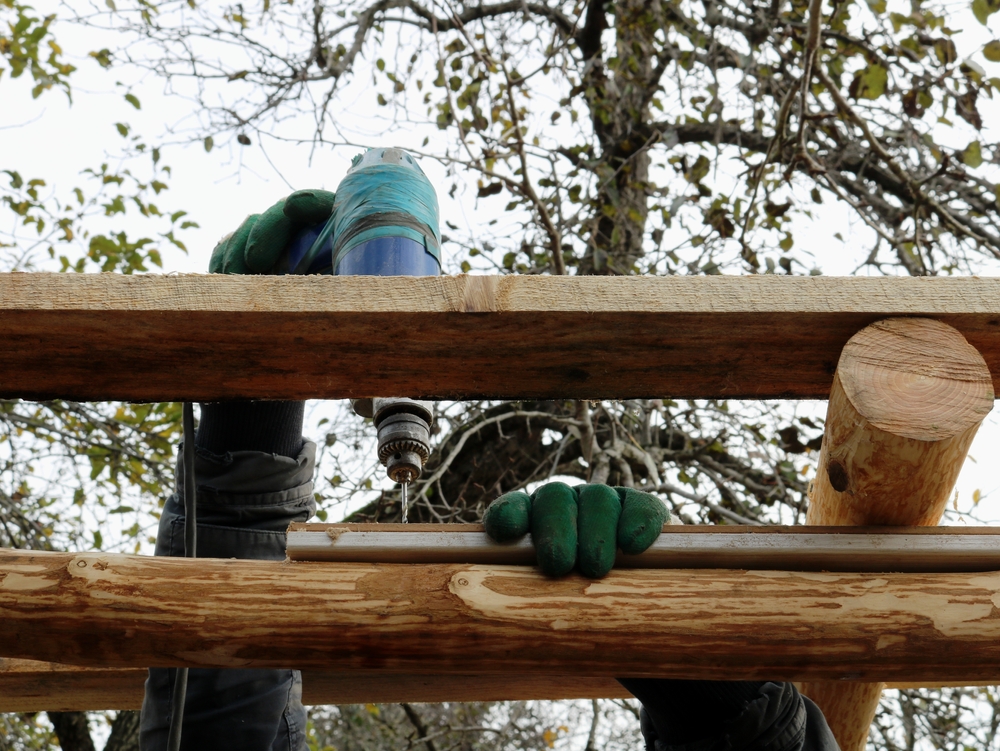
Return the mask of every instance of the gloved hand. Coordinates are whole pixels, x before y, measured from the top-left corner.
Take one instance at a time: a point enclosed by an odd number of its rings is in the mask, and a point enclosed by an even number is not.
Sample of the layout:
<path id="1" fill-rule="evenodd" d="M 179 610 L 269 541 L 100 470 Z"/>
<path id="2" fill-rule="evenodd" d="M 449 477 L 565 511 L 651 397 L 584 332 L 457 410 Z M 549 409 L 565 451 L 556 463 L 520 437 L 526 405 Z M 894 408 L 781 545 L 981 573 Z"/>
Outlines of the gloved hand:
<path id="1" fill-rule="evenodd" d="M 572 488 L 563 483 L 554 482 L 541 486 L 530 496 L 522 492 L 510 492 L 495 500 L 486 511 L 484 522 L 486 534 L 497 542 L 512 541 L 530 532 L 535 546 L 538 565 L 549 576 L 565 576 L 578 562 L 580 571 L 587 577 L 598 578 L 607 574 L 613 566 L 617 548 L 628 554 L 640 554 L 654 542 L 669 516 L 666 506 L 655 496 L 629 488 L 600 485 L 583 485 Z"/>
<path id="2" fill-rule="evenodd" d="M 303 229 L 325 222 L 332 213 L 335 194 L 324 190 L 300 190 L 278 202 L 261 214 L 253 214 L 247 217 L 237 230 L 222 240 L 213 251 L 209 266 L 210 273 L 241 274 L 261 274 L 280 273 L 277 267 L 289 242 Z"/>

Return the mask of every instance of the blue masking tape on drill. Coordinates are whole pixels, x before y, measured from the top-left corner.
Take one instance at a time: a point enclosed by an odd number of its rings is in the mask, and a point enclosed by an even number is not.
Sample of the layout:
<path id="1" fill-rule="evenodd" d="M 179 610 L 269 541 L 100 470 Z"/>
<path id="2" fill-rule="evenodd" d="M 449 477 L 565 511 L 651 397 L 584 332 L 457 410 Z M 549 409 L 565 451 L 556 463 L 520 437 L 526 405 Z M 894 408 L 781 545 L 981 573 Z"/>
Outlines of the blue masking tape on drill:
<path id="1" fill-rule="evenodd" d="M 438 204 L 433 186 L 410 155 L 398 148 L 378 148 L 355 157 L 352 166 L 337 190 L 333 214 L 318 235 L 308 232 L 302 234 L 290 250 L 290 267 L 297 273 L 372 274 L 380 275 L 403 274 L 440 274 L 440 240 Z"/>

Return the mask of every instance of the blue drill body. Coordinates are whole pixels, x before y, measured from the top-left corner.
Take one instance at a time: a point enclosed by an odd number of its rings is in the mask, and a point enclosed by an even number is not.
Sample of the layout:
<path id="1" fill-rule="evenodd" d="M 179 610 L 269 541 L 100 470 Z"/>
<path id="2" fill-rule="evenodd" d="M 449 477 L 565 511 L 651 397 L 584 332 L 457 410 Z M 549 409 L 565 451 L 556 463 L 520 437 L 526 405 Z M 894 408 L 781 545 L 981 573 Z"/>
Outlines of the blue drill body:
<path id="1" fill-rule="evenodd" d="M 289 244 L 286 267 L 294 274 L 370 275 L 375 276 L 427 276 L 440 274 L 440 236 L 437 198 L 433 187 L 412 156 L 397 148 L 372 149 L 356 158 L 337 190 L 332 217 L 323 225 L 305 230 Z M 401 485 L 402 521 L 407 521 L 407 485 L 419 477 L 430 450 L 429 442 L 432 411 L 428 403 L 405 398 L 354 399 L 355 412 L 374 420 L 378 433 L 378 455 L 390 478 Z"/>
<path id="2" fill-rule="evenodd" d="M 411 155 L 398 148 L 377 148 L 357 157 L 337 190 L 333 213 L 327 224 L 303 231 L 288 247 L 288 267 L 292 274 L 313 274 L 397 276 L 440 275 L 440 241 L 438 204 L 433 186 Z"/>

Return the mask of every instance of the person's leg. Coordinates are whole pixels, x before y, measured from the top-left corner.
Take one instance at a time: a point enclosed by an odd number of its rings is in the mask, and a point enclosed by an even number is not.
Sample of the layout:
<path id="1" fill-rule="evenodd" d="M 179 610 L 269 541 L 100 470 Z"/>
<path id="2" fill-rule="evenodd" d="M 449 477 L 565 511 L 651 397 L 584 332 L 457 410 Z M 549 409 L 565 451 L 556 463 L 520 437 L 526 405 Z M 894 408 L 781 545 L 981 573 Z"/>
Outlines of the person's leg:
<path id="1" fill-rule="evenodd" d="M 303 406 L 301 402 L 240 402 L 203 405 L 196 443 L 195 473 L 198 486 L 198 557 L 284 560 L 285 554 L 285 530 L 290 522 L 307 520 L 315 510 L 312 485 L 316 446 L 301 436 Z M 242 751 L 300 751 L 305 748 L 305 710 L 301 702 L 301 678 L 296 670 L 190 669 L 182 737 L 182 750 L 238 748 Z M 143 751 L 164 751 L 167 743 L 175 669 L 155 668 L 149 670 L 141 719 L 140 744 Z M 155 555 L 184 555 L 184 512 L 182 495 L 175 493 L 166 503 L 159 527 Z M 183 453 L 179 452 L 176 487 L 183 488 Z"/>
<path id="2" fill-rule="evenodd" d="M 660 679 L 619 679 L 620 683 L 642 702 L 641 727 L 648 751 L 837 751 L 838 747 L 821 713 L 812 703 L 802 697 L 791 683 L 756 682 L 698 681 Z"/>

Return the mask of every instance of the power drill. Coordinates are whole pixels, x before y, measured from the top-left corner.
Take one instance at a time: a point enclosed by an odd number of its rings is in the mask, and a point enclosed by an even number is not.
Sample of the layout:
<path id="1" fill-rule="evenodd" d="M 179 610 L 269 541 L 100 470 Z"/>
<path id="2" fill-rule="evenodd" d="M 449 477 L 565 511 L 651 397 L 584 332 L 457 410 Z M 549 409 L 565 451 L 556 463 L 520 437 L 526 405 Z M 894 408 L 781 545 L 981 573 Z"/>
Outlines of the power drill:
<path id="1" fill-rule="evenodd" d="M 287 262 L 290 274 L 312 274 L 396 276 L 428 276 L 441 274 L 440 253 L 439 209 L 435 190 L 413 157 L 400 148 L 374 148 L 356 157 L 337 191 L 332 215 L 325 224 L 302 231 L 289 246 Z M 402 520 L 406 523 L 408 512 L 407 485 L 419 478 L 430 451 L 431 405 L 427 402 L 398 397 L 352 400 L 356 414 L 374 419 L 378 437 L 378 456 L 390 479 L 401 484 Z"/>

